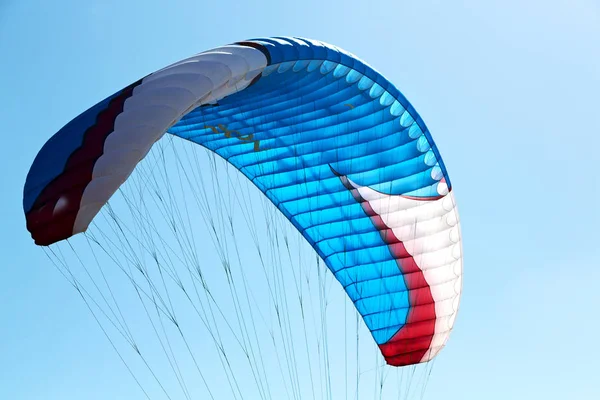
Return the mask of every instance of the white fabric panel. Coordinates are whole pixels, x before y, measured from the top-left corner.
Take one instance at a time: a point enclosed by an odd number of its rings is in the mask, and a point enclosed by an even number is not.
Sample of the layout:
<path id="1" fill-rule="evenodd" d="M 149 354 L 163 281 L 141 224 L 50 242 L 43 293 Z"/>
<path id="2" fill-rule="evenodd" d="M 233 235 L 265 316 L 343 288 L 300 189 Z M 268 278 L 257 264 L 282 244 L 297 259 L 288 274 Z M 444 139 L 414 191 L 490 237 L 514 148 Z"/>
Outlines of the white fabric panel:
<path id="1" fill-rule="evenodd" d="M 458 213 L 452 192 L 437 200 L 419 200 L 397 195 L 387 195 L 349 181 L 351 185 L 358 190 L 362 198 L 369 202 L 371 207 L 404 245 L 407 251 L 414 259 L 416 263 L 423 272 L 425 279 L 429 285 L 435 304 L 436 315 L 435 332 L 430 348 L 421 361 L 431 360 L 445 344 L 455 321 L 462 289 L 462 256 Z M 446 184 L 441 192 L 447 191 Z"/>
<path id="2" fill-rule="evenodd" d="M 151 81 L 147 81 L 142 85 L 135 88 L 136 94 L 141 94 L 157 88 L 184 88 L 192 92 L 195 98 L 199 98 L 212 89 L 212 82 L 207 76 L 190 73 L 182 73 L 175 75 L 163 75 Z"/>
<path id="3" fill-rule="evenodd" d="M 125 101 L 123 112 L 115 120 L 114 130 L 105 141 L 103 154 L 97 161 L 94 167 L 92 180 L 84 191 L 74 226 L 73 233 L 83 232 L 102 207 L 129 176 L 137 164 L 147 153 L 155 142 L 162 137 L 169 128 L 176 123 L 189 111 L 203 104 L 215 102 L 224 97 L 246 88 L 255 77 L 265 68 L 267 61 L 262 51 L 246 46 L 230 45 L 199 54 L 166 67 L 146 77 L 139 86 L 135 87 L 132 96 Z"/>

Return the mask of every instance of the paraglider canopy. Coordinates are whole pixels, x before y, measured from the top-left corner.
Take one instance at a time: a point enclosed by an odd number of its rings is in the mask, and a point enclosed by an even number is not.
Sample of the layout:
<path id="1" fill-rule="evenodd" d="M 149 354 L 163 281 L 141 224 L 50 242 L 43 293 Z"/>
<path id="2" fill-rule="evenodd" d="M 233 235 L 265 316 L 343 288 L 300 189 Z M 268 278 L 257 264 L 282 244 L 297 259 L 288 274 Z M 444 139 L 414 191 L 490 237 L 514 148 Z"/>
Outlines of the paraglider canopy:
<path id="1" fill-rule="evenodd" d="M 437 148 L 423 120 L 395 86 L 357 57 L 332 45 L 301 38 L 253 39 L 210 50 L 163 68 L 115 93 L 71 121 L 45 144 L 34 161 L 25 184 L 23 204 L 29 230 L 37 244 L 47 246 L 86 230 L 93 219 L 165 132 L 192 141 L 218 154 L 253 182 L 308 241 L 347 292 L 389 365 L 401 366 L 424 362 L 436 356 L 447 340 L 455 320 L 461 291 L 462 259 L 458 215 L 448 173 Z"/>

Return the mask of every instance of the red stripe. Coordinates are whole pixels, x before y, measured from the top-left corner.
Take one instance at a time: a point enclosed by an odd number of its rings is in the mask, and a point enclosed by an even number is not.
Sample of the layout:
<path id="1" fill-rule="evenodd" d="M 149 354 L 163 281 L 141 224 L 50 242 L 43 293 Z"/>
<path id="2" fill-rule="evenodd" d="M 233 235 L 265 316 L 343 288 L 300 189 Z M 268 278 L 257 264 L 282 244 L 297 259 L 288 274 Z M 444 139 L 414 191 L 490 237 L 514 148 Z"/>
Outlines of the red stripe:
<path id="1" fill-rule="evenodd" d="M 111 100 L 105 109 L 99 112 L 96 123 L 87 129 L 80 147 L 71 154 L 62 172 L 44 188 L 34 203 L 30 211 L 26 215 L 27 227 L 37 245 L 48 245 L 67 238 L 73 234 L 73 228 L 80 206 L 82 197 L 85 189 L 92 179 L 93 168 L 97 160 L 103 153 L 105 140 L 114 130 L 114 124 L 117 116 L 122 113 L 125 101 L 133 94 L 133 89 L 140 84 L 141 80 L 122 90 L 120 94 Z"/>
<path id="2" fill-rule="evenodd" d="M 383 240 L 387 245 L 399 268 L 402 273 L 408 290 L 410 307 L 405 324 L 393 336 L 389 341 L 379 346 L 388 364 L 395 366 L 404 366 L 419 363 L 429 350 L 435 330 L 435 321 L 436 317 L 435 306 L 430 286 L 425 279 L 423 272 L 417 264 L 413 257 L 409 254 L 404 245 L 371 206 L 350 183 L 347 177 L 339 175 L 344 186 L 349 189 L 353 196 L 360 204 L 379 232 Z"/>

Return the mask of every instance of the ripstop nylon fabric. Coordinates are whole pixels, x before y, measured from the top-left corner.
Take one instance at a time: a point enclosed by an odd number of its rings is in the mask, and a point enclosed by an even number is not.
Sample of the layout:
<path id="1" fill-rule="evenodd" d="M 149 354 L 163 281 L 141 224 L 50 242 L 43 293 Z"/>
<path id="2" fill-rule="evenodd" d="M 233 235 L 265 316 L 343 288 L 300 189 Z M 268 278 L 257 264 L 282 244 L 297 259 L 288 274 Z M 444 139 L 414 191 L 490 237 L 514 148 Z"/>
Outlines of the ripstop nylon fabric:
<path id="1" fill-rule="evenodd" d="M 48 245 L 83 231 L 165 131 L 203 146 L 217 153 L 247 176 L 281 211 L 315 249 L 349 295 L 390 365 L 407 365 L 432 359 L 443 347 L 454 324 L 462 286 L 462 261 L 459 221 L 450 180 L 435 143 L 421 118 L 400 92 L 378 72 L 354 56 L 334 46 L 308 39 L 290 38 L 253 39 L 204 52 L 164 68 L 123 89 L 74 119 L 46 143 L 33 163 L 25 185 L 23 202 L 29 228 L 37 244 Z"/>
<path id="2" fill-rule="evenodd" d="M 202 145 L 222 156 L 252 180 L 287 217 L 317 251 L 348 293 L 379 345 L 396 342 L 387 359 L 400 365 L 428 360 L 434 356 L 445 343 L 456 313 L 460 291 L 461 260 L 451 254 L 454 248 L 459 247 L 458 226 L 447 223 L 448 216 L 456 213 L 447 174 L 438 152 L 422 121 L 404 98 L 375 71 L 346 53 L 313 41 L 281 38 L 256 40 L 269 50 L 271 62 L 254 85 L 230 96 L 211 106 L 196 108 L 170 129 L 171 133 Z M 390 250 L 390 244 L 364 207 L 365 200 L 356 198 L 340 176 L 392 197 L 403 195 L 411 205 L 385 209 L 386 219 L 396 220 L 395 225 L 386 225 L 383 229 L 407 227 L 415 236 L 401 235 L 406 240 L 419 241 L 420 249 L 398 255 Z M 401 267 L 419 255 L 419 268 L 434 267 L 446 286 L 435 291 L 423 277 L 419 284 L 407 285 L 407 270 Z M 430 207 L 431 213 L 406 215 L 408 210 L 439 200 L 448 195 L 446 206 Z M 439 253 L 433 263 L 427 261 L 427 251 Z M 423 241 L 431 243 L 429 249 L 423 249 Z M 416 230 L 421 224 L 430 230 Z M 435 309 L 434 304 L 448 303 Z M 402 214 L 405 221 L 397 222 Z M 430 281 L 437 275 L 429 274 Z M 435 324 L 443 318 L 444 324 Z"/>

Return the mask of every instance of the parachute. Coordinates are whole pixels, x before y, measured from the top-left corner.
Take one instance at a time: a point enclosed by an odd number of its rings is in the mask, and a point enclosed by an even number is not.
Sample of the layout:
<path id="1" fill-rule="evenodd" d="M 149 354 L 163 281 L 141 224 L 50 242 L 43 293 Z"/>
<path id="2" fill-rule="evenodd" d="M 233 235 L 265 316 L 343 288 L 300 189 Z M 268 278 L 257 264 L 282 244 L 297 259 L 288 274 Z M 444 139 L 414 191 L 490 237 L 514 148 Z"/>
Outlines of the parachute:
<path id="1" fill-rule="evenodd" d="M 165 133 L 194 143 L 221 157 L 253 183 L 307 241 L 346 292 L 389 366 L 404 366 L 431 361 L 445 345 L 456 319 L 462 286 L 462 257 L 459 219 L 450 178 L 438 150 L 423 120 L 397 88 L 371 67 L 352 54 L 323 42 L 300 38 L 279 37 L 248 40 L 210 50 L 165 67 L 120 90 L 68 123 L 43 146 L 32 165 L 25 184 L 23 204 L 28 228 L 36 244 L 47 247 L 84 231 Z"/>

